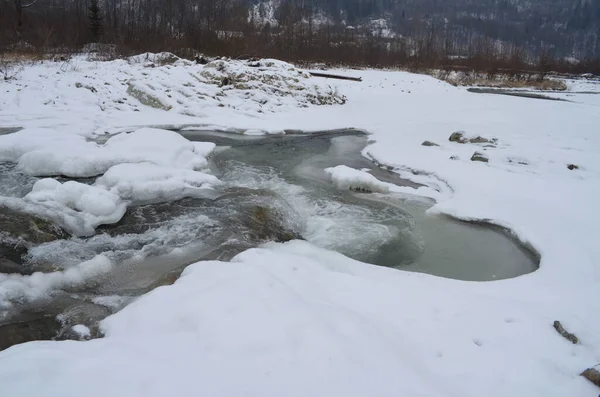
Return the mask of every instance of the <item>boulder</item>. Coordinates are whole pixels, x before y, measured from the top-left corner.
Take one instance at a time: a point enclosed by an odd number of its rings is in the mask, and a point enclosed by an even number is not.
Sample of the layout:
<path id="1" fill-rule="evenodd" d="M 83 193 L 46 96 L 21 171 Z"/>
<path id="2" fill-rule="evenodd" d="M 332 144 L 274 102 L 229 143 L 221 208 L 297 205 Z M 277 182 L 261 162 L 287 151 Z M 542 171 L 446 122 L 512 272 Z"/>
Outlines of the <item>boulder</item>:
<path id="1" fill-rule="evenodd" d="M 47 315 L 41 317 L 19 322 L 0 325 L 0 351 L 4 350 L 14 345 L 31 341 L 40 340 L 50 340 L 56 337 L 62 325 L 52 315 Z"/>
<path id="2" fill-rule="evenodd" d="M 471 162 L 472 161 L 486 162 L 485 163 L 489 162 L 489 159 L 483 153 L 479 152 L 475 152 L 471 158 Z"/>
<path id="3" fill-rule="evenodd" d="M 568 167 L 567 168 L 570 170 L 578 170 L 579 168 L 580 167 L 574 164 L 570 164 L 566 166 Z"/>
<path id="4" fill-rule="evenodd" d="M 433 142 L 427 140 L 425 141 L 420 145 L 430 147 L 436 146 L 440 146 L 439 145 Z"/>
<path id="5" fill-rule="evenodd" d="M 462 131 L 457 131 L 453 133 L 452 133 L 448 140 L 451 142 L 455 142 L 463 144 L 469 141 L 464 137 L 464 132 Z"/>
<path id="6" fill-rule="evenodd" d="M 23 257 L 27 254 L 29 247 L 56 240 L 70 237 L 64 230 L 49 221 L 30 214 L 20 213 L 6 207 L 0 206 L 0 273 L 16 273 L 25 275 L 30 274 L 34 271 L 23 265 Z"/>
<path id="7" fill-rule="evenodd" d="M 600 387 L 600 372 L 594 368 L 589 368 L 580 374 L 582 376 L 597 386 Z"/>
<path id="8" fill-rule="evenodd" d="M 478 136 L 474 138 L 470 138 L 469 141 L 471 143 L 489 143 L 490 141 L 489 139 L 479 136 Z"/>
<path id="9" fill-rule="evenodd" d="M 35 245 L 69 237 L 69 234 L 52 222 L 30 214 L 22 213 L 13 210 L 6 207 L 0 206 L 0 230 L 6 236 L 13 239 L 18 239 L 31 244 Z"/>

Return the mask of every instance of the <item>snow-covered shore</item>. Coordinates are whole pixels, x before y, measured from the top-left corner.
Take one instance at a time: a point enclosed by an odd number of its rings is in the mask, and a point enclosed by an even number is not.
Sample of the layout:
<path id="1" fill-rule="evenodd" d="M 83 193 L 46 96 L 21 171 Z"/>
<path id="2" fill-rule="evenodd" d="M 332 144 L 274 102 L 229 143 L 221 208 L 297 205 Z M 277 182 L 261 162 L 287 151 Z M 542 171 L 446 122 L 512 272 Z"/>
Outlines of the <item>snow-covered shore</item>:
<path id="1" fill-rule="evenodd" d="M 141 126 L 178 125 L 279 133 L 287 129 L 313 131 L 349 127 L 370 131 L 372 143 L 363 154 L 395 169 L 402 176 L 437 189 L 437 204 L 430 210 L 466 219 L 485 219 L 509 228 L 542 255 L 539 271 L 510 280 L 481 283 L 454 281 L 363 264 L 301 242 L 271 245 L 243 253 L 230 263 L 203 262 L 190 266 L 178 282 L 145 295 L 104 322 L 106 338 L 87 342 L 35 342 L 17 346 L 0 353 L 0 389 L 8 396 L 163 396 L 167 395 L 270 396 L 344 395 L 349 396 L 596 396 L 599 390 L 578 374 L 600 362 L 600 245 L 598 198 L 600 193 L 600 95 L 561 93 L 566 102 L 471 93 L 426 76 L 390 71 L 337 71 L 363 76 L 363 83 L 304 78 L 300 81 L 316 93 L 348 99 L 346 105 L 314 106 L 305 94 L 280 97 L 256 87 L 229 92 L 194 77 L 203 67 L 184 63 L 153 67 L 126 61 L 99 63 L 76 60 L 69 65 L 47 64 L 26 68 L 15 81 L 0 82 L 0 127 L 50 128 L 84 136 L 136 129 Z M 161 101 L 171 106 L 169 111 L 145 106 L 127 92 L 132 81 L 160 82 Z M 448 142 L 451 133 L 461 130 L 468 136 L 498 139 L 495 144 Z M 558 319 L 582 341 L 576 346 L 559 336 L 551 324 Z M 485 154 L 489 163 L 470 161 L 475 150 Z M 117 190 L 128 181 L 105 178 L 107 184 Z M 426 139 L 440 146 L 421 146 Z M 569 171 L 567 164 L 580 167 Z"/>

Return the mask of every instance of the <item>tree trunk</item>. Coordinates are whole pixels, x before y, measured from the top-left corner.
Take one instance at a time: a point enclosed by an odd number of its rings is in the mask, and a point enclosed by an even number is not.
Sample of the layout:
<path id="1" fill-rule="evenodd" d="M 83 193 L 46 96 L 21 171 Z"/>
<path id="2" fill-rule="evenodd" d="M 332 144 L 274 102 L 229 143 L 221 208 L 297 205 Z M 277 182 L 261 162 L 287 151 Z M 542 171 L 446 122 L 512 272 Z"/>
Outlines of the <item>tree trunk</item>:
<path id="1" fill-rule="evenodd" d="M 22 5 L 21 0 L 15 0 L 15 7 L 17 16 L 16 21 L 17 19 L 16 30 L 17 42 L 21 40 L 22 19 Z"/>

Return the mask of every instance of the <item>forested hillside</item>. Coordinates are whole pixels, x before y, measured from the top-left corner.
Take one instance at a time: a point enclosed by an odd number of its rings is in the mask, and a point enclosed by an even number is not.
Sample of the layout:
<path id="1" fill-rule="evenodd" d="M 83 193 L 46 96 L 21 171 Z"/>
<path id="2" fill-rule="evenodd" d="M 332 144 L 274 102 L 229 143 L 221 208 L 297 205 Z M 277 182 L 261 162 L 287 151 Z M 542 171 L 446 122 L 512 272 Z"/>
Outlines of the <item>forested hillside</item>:
<path id="1" fill-rule="evenodd" d="M 13 0 L 0 2 L 0 45 L 7 46 L 18 42 L 47 47 L 75 47 L 91 41 L 104 41 L 135 49 L 157 50 L 161 49 L 192 48 L 207 52 L 276 56 L 287 59 L 314 60 L 377 64 L 404 62 L 408 59 L 430 60 L 434 58 L 459 59 L 478 56 L 484 58 L 499 57 L 530 61 L 542 55 L 573 61 L 600 57 L 600 0 L 298 0 L 89 0 L 83 1 L 61 0 Z"/>

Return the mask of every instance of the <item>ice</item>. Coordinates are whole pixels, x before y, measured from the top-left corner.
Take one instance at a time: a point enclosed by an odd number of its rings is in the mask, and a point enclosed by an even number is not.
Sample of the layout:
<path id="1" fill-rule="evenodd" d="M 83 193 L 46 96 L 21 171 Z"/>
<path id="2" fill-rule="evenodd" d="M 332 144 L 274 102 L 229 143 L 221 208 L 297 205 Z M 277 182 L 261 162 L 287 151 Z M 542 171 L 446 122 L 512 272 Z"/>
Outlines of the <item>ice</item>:
<path id="1" fill-rule="evenodd" d="M 149 202 L 177 200 L 186 197 L 201 197 L 204 191 L 220 184 L 219 180 L 214 176 L 201 172 L 187 169 L 166 167 L 150 163 L 131 163 L 117 165 L 111 168 L 101 177 L 97 179 L 96 185 L 103 187 L 125 200 L 132 200 L 138 202 Z"/>
<path id="2" fill-rule="evenodd" d="M 38 272 L 31 275 L 3 274 L 0 273 L 0 308 L 10 307 L 12 301 L 31 301 L 45 298 L 54 290 L 76 287 L 90 280 L 93 280 L 109 272 L 112 268 L 112 262 L 105 255 L 98 255 L 93 258 L 63 271 L 48 273 L 44 273 Z"/>
<path id="3" fill-rule="evenodd" d="M 354 169 L 343 165 L 338 166 L 325 169 L 325 172 L 330 176 L 332 181 L 339 189 L 348 190 L 355 190 L 373 192 L 386 193 L 390 191 L 389 186 L 390 184 L 380 181 L 372 175 L 365 171 Z"/>
<path id="4" fill-rule="evenodd" d="M 165 130 L 150 128 L 142 128 L 128 134 L 124 133 L 112 137 L 103 145 L 79 139 L 69 143 L 58 142 L 39 147 L 35 146 L 19 147 L 20 151 L 13 150 L 15 146 L 11 141 L 4 145 L 0 140 L 0 150 L 6 145 L 6 152 L 21 154 L 18 161 L 18 169 L 30 175 L 43 176 L 63 175 L 71 177 L 89 177 L 103 174 L 111 167 L 118 164 L 149 162 L 160 166 L 190 169 L 201 169 L 207 166 L 206 156 L 214 147 L 209 144 L 199 145 L 190 142 L 177 133 Z M 13 140 L 17 141 L 23 136 L 27 136 L 26 132 L 20 131 L 14 134 Z"/>

